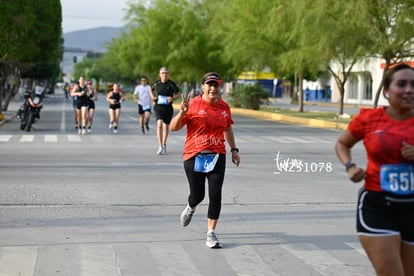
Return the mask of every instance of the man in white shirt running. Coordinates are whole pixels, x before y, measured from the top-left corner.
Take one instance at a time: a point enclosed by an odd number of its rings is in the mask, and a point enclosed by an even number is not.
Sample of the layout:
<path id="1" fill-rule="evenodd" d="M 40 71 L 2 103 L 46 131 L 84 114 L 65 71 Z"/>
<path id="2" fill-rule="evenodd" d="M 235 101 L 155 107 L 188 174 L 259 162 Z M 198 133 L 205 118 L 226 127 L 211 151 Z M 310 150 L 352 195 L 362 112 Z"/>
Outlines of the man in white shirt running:
<path id="1" fill-rule="evenodd" d="M 146 130 L 147 133 L 149 130 L 149 124 L 151 113 L 151 100 L 150 91 L 151 87 L 148 83 L 147 77 L 143 76 L 140 81 L 140 84 L 135 87 L 134 94 L 134 99 L 138 98 L 138 107 L 139 121 L 141 129 L 141 134 L 144 135 Z"/>

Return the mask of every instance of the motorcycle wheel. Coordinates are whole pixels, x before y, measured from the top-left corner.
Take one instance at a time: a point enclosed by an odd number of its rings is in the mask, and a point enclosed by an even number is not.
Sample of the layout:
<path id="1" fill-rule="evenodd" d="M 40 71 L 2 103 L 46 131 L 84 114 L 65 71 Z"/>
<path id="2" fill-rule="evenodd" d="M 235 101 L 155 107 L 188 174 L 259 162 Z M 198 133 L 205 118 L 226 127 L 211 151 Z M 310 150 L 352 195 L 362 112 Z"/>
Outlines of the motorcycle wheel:
<path id="1" fill-rule="evenodd" d="M 30 111 L 28 118 L 26 127 L 26 131 L 29 132 L 31 131 L 32 124 L 34 119 L 34 114 L 31 112 Z"/>
<path id="2" fill-rule="evenodd" d="M 27 120 L 27 114 L 25 114 L 22 112 L 21 116 L 20 129 L 23 130 L 26 128 Z"/>
<path id="3" fill-rule="evenodd" d="M 26 123 L 22 120 L 21 119 L 20 128 L 22 130 L 24 130 L 26 126 Z"/>

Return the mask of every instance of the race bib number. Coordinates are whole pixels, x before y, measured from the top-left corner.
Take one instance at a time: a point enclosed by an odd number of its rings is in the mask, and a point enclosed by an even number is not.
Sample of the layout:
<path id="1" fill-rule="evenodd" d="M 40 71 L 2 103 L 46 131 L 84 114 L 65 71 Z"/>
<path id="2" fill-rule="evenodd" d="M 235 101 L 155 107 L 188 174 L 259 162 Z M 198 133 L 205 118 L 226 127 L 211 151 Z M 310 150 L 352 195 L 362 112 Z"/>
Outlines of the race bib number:
<path id="1" fill-rule="evenodd" d="M 414 195 L 414 164 L 388 164 L 386 165 L 382 165 L 380 171 L 380 180 L 381 188 L 385 191 L 400 195 Z"/>
<path id="2" fill-rule="evenodd" d="M 207 173 L 213 170 L 217 162 L 219 155 L 220 154 L 197 154 L 195 160 L 194 171 L 199 172 Z"/>
<path id="3" fill-rule="evenodd" d="M 158 95 L 158 97 L 157 104 L 162 105 L 167 105 L 169 104 L 168 97 L 163 95 Z"/>
<path id="4" fill-rule="evenodd" d="M 151 105 L 143 105 L 142 108 L 144 110 L 150 110 L 151 109 Z"/>

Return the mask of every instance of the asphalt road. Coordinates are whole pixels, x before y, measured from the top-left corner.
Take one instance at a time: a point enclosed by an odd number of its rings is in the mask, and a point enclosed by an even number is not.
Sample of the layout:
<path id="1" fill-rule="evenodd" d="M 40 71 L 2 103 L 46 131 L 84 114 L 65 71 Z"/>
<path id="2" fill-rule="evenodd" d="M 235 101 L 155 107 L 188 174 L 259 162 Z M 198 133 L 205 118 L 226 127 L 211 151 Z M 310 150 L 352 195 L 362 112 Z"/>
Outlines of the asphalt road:
<path id="1" fill-rule="evenodd" d="M 39 120 L 31 133 L 20 131 L 17 118 L 0 127 L 0 275 L 101 275 L 365 275 L 375 275 L 358 242 L 354 229 L 356 196 L 360 186 L 348 182 L 343 167 L 337 160 L 333 148 L 340 131 L 283 124 L 236 115 L 234 129 L 241 158 L 240 168 L 233 167 L 229 159 L 224 187 L 222 215 L 216 231 L 224 247 L 219 250 L 208 249 L 205 244 L 207 197 L 199 207 L 190 225 L 185 228 L 179 225 L 179 215 L 186 203 L 187 186 L 181 160 L 185 131 L 171 133 L 167 145 L 167 155 L 156 155 L 157 145 L 153 119 L 149 135 L 139 135 L 136 104 L 128 102 L 123 103 L 119 132 L 116 136 L 108 128 L 107 106 L 102 95 L 98 101 L 93 132 L 85 135 L 76 134 L 73 123 L 72 103 L 58 94 L 47 98 Z M 364 150 L 359 144 L 354 151 L 354 160 L 363 165 Z M 9 109 L 19 106 L 15 101 Z"/>

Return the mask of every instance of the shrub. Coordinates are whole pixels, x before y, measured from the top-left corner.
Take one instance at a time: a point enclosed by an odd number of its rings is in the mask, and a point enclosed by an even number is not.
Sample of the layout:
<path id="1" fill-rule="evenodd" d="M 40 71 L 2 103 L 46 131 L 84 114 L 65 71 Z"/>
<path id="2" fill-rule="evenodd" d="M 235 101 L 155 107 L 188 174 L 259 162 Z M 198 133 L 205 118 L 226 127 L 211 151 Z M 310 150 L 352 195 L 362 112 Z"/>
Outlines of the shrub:
<path id="1" fill-rule="evenodd" d="M 269 95 L 268 91 L 264 89 L 262 85 L 256 83 L 252 85 L 239 85 L 232 89 L 228 96 L 230 96 L 229 100 L 229 104 L 234 107 L 245 108 L 249 109 L 258 110 L 260 107 L 261 100 L 268 100 Z"/>

